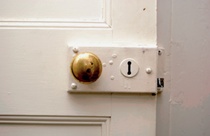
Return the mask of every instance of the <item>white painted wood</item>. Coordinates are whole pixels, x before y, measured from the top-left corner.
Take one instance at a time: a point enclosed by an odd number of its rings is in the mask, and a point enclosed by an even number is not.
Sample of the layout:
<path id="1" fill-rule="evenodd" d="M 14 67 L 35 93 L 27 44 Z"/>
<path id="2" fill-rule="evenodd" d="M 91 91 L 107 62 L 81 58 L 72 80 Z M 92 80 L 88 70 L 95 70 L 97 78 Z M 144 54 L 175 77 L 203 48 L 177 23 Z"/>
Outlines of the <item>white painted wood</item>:
<path id="1" fill-rule="evenodd" d="M 71 94 L 67 93 L 69 82 L 69 53 L 68 45 L 94 45 L 101 46 L 108 43 L 117 43 L 130 45 L 135 44 L 156 45 L 156 5 L 155 1 L 149 0 L 141 0 L 123 1 L 125 0 L 105 1 L 84 1 L 80 4 L 73 0 L 60 2 L 56 7 L 55 14 L 50 14 L 53 10 L 54 6 L 49 6 L 49 1 L 27 1 L 1 1 L 2 10 L 0 20 L 0 108 L 0 115 L 9 116 L 23 115 L 23 117 L 31 115 L 44 117 L 48 116 L 57 117 L 65 116 L 74 117 L 90 117 L 92 122 L 92 118 L 104 118 L 108 117 L 110 120 L 110 132 L 108 128 L 106 134 L 114 136 L 125 136 L 129 135 L 136 136 L 142 135 L 151 136 L 155 136 L 156 110 L 156 96 L 147 95 L 115 94 Z M 56 134 L 56 129 L 64 136 L 71 132 L 75 135 L 84 135 L 87 130 L 87 135 L 95 136 L 103 134 L 103 132 L 99 134 L 100 126 L 89 127 L 72 125 L 68 130 L 68 126 L 58 125 L 54 126 L 52 125 L 14 125 L 7 125 L 2 123 L 0 126 L 0 133 L 4 132 L 5 135 L 26 136 L 33 134 L 49 136 Z M 85 11 L 85 12 L 65 14 L 67 12 L 75 9 L 69 6 L 69 2 L 76 4 L 77 9 Z M 10 129 L 21 133 L 14 134 L 13 131 L 5 131 Z M 34 6 L 28 6 L 31 2 Z M 88 8 L 82 8 L 83 5 Z M 35 118 L 30 117 L 30 120 Z M 49 8 L 41 7 L 44 6 Z"/>
<path id="2" fill-rule="evenodd" d="M 113 95 L 112 98 L 112 108 L 111 129 L 111 136 L 128 136 L 132 135 L 139 136 L 143 135 L 148 136 L 155 136 L 156 130 L 156 102 L 156 97 L 151 97 L 151 95 L 142 95 L 135 94 L 131 95 Z"/>
<path id="3" fill-rule="evenodd" d="M 113 37 L 115 41 L 120 42 L 142 43 L 147 44 L 156 44 L 156 1 L 152 0 L 134 0 L 130 1 L 126 0 L 112 0 L 113 5 L 112 18 L 113 18 L 112 22 L 114 30 L 113 31 Z"/>

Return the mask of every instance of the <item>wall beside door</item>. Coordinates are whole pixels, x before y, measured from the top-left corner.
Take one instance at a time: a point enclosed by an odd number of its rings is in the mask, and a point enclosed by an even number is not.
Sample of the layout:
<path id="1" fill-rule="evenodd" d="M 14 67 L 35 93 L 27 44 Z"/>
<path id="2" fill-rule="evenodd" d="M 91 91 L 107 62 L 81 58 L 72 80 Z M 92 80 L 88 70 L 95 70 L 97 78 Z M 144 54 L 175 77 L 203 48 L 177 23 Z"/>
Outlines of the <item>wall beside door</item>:
<path id="1" fill-rule="evenodd" d="M 164 92 L 158 96 L 157 117 L 157 136 L 210 136 L 210 130 L 209 128 L 210 124 L 210 14 L 210 0 L 162 0 L 158 2 L 158 24 L 157 37 L 158 45 L 164 47 L 166 51 L 165 52 L 166 57 L 165 62 L 165 81 L 166 86 Z"/>

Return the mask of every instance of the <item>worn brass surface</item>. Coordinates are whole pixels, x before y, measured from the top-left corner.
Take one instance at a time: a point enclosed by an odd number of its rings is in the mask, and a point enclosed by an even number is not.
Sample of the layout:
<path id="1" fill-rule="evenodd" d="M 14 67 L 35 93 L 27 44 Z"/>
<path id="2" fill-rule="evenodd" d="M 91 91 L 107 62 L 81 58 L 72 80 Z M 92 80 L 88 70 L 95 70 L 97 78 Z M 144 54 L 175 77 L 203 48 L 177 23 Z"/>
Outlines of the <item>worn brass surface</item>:
<path id="1" fill-rule="evenodd" d="M 80 53 L 76 55 L 73 59 L 72 63 L 71 64 L 71 70 L 75 78 L 81 82 L 86 83 L 90 83 L 94 82 L 100 77 L 102 70 L 102 64 L 100 60 L 96 55 L 92 53 L 87 52 L 85 53 Z"/>

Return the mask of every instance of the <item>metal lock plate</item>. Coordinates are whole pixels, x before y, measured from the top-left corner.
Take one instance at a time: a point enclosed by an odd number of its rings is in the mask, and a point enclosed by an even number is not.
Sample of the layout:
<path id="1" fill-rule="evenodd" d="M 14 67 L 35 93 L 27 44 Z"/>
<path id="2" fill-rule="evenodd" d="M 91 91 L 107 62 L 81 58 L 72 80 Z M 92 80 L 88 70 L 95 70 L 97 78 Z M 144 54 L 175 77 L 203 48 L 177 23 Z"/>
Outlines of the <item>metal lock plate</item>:
<path id="1" fill-rule="evenodd" d="M 75 47 L 71 46 L 69 52 L 70 56 L 69 57 L 69 65 L 70 63 L 69 72 L 69 92 L 100 93 L 157 93 L 157 64 L 158 50 L 156 46 L 139 46 L 117 47 L 119 46 L 113 47 L 84 47 L 86 46 L 80 47 Z M 72 72 L 72 68 L 74 64 L 75 56 L 81 53 L 92 53 L 97 56 L 100 61 L 102 65 L 101 73 L 97 80 L 92 81 L 89 83 L 84 83 L 83 81 L 79 81 L 75 76 L 74 72 Z"/>

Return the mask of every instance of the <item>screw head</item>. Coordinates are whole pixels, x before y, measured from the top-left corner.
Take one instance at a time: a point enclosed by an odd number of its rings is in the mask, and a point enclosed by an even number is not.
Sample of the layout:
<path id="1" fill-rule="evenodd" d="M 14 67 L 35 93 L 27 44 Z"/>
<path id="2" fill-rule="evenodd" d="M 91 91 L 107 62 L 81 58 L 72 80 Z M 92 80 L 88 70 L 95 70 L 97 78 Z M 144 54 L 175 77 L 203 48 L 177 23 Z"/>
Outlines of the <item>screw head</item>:
<path id="1" fill-rule="evenodd" d="M 109 78 L 112 80 L 114 80 L 115 77 L 113 75 Z"/>
<path id="2" fill-rule="evenodd" d="M 72 89 L 76 89 L 77 87 L 76 83 L 72 83 L 71 86 Z"/>
<path id="3" fill-rule="evenodd" d="M 78 53 L 79 49 L 78 51 L 78 47 L 73 47 L 72 49 L 74 53 Z"/>
<path id="4" fill-rule="evenodd" d="M 150 68 L 146 68 L 146 72 L 147 74 L 151 74 L 152 73 L 152 69 Z"/>
<path id="5" fill-rule="evenodd" d="M 113 60 L 110 60 L 109 63 L 111 65 L 113 65 Z"/>
<path id="6" fill-rule="evenodd" d="M 117 58 L 117 54 L 112 54 L 112 58 Z"/>
<path id="7" fill-rule="evenodd" d="M 106 67 L 106 63 L 103 63 L 102 66 L 105 67 Z"/>
<path id="8" fill-rule="evenodd" d="M 158 52 L 158 55 L 162 55 L 162 51 L 160 49 Z"/>

